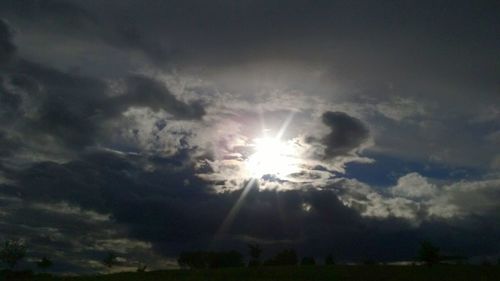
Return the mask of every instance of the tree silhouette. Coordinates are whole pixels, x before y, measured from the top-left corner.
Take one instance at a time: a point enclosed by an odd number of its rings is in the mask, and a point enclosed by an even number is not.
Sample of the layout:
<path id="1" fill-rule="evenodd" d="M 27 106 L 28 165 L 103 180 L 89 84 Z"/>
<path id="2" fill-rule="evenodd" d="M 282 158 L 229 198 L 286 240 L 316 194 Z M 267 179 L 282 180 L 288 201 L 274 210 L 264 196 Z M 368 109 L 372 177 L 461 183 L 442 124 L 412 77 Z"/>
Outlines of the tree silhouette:
<path id="1" fill-rule="evenodd" d="M 248 264 L 250 267 L 255 266 L 259 266 L 260 264 L 260 257 L 262 252 L 262 248 L 257 244 L 248 244 L 250 259 L 249 264 Z"/>
<path id="2" fill-rule="evenodd" d="M 194 251 L 196 252 L 183 252 L 179 255 L 178 259 L 178 263 L 181 267 L 198 268 L 211 268 L 234 267 L 239 267 L 244 266 L 243 260 L 243 256 L 237 251 L 216 252 Z"/>
<path id="3" fill-rule="evenodd" d="M 44 271 L 51 267 L 53 263 L 52 262 L 51 260 L 46 257 L 43 257 L 36 263 L 39 268 Z"/>
<path id="4" fill-rule="evenodd" d="M 143 264 L 139 264 L 137 267 L 136 272 L 145 272 L 148 266 Z"/>
<path id="5" fill-rule="evenodd" d="M 306 266 L 311 265 L 315 265 L 315 259 L 312 257 L 303 257 L 301 261 L 301 265 Z"/>
<path id="6" fill-rule="evenodd" d="M 287 249 L 280 252 L 275 256 L 271 259 L 265 262 L 265 265 L 277 266 L 286 265 L 297 265 L 298 261 L 298 258 L 296 253 L 295 250 L 291 249 Z"/>
<path id="7" fill-rule="evenodd" d="M 111 268 L 115 265 L 116 265 L 117 260 L 117 256 L 113 253 L 109 252 L 106 257 L 102 260 L 102 262 L 106 267 Z"/>
<path id="8" fill-rule="evenodd" d="M 208 268 L 208 262 L 207 253 L 199 251 L 195 252 L 181 252 L 177 260 L 179 265 L 182 267 L 197 268 Z"/>
<path id="9" fill-rule="evenodd" d="M 332 254 L 328 254 L 325 258 L 325 262 L 324 260 L 325 265 L 334 265 L 335 263 L 335 262 L 334 258 Z"/>
<path id="10" fill-rule="evenodd" d="M 420 248 L 418 252 L 418 259 L 423 262 L 429 266 L 431 266 L 434 264 L 438 263 L 440 260 L 439 248 L 435 247 L 430 241 L 422 241 L 420 245 Z"/>
<path id="11" fill-rule="evenodd" d="M 243 258 L 242 254 L 236 251 L 232 250 L 233 251 L 214 252 L 210 252 L 209 257 L 209 267 L 212 268 L 235 267 L 240 267 L 244 266 Z"/>
<path id="12" fill-rule="evenodd" d="M 26 253 L 26 247 L 24 243 L 19 240 L 6 240 L 0 250 L 0 260 L 4 263 L 11 269 L 13 269 L 17 263 L 25 257 Z"/>

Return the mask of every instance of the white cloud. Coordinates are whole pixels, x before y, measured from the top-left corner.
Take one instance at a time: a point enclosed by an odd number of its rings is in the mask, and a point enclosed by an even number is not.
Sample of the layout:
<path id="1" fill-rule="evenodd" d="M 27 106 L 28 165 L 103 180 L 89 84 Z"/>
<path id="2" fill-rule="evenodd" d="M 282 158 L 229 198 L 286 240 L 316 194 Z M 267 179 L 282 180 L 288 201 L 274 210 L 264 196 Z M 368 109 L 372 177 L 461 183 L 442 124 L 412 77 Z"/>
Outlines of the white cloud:
<path id="1" fill-rule="evenodd" d="M 417 173 L 411 173 L 406 175 L 399 178 L 396 186 L 393 186 L 390 190 L 394 196 L 398 197 L 411 198 L 426 198 L 431 197 L 436 194 L 437 189 L 435 185 L 428 182 L 426 178 L 423 177 Z"/>
<path id="2" fill-rule="evenodd" d="M 422 222 L 437 219 L 460 219 L 472 216 L 494 214 L 500 209 L 500 179 L 469 181 L 463 181 L 441 185 L 430 183 L 428 179 L 416 173 L 410 173 L 399 178 L 397 185 L 389 188 L 386 192 L 382 189 L 377 189 L 353 179 L 338 181 L 329 187 L 334 189 L 344 204 L 359 211 L 362 216 L 384 218 L 392 217 L 406 219 L 416 225 Z"/>

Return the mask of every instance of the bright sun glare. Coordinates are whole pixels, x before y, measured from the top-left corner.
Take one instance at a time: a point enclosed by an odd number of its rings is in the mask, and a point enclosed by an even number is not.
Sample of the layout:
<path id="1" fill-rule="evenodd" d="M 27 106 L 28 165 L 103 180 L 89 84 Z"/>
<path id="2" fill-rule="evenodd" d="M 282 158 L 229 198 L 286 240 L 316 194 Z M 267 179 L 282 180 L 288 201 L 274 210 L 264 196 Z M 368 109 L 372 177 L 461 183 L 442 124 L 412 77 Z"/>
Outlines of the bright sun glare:
<path id="1" fill-rule="evenodd" d="M 296 155 L 296 152 L 292 144 L 280 141 L 278 138 L 272 138 L 267 137 L 263 138 L 258 138 L 254 140 L 255 153 L 250 156 L 246 161 L 246 165 L 249 175 L 254 178 L 260 178 L 265 175 L 271 175 L 279 177 L 284 177 L 297 171 L 298 167 Z"/>

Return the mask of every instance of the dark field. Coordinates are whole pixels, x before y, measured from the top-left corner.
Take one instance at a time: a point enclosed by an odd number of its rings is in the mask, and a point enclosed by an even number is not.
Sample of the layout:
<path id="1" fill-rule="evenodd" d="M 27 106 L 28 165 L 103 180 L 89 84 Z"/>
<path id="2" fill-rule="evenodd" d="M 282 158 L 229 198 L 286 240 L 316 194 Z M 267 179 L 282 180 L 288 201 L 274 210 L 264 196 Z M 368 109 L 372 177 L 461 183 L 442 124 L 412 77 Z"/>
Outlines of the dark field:
<path id="1" fill-rule="evenodd" d="M 281 267 L 243 268 L 198 270 L 177 270 L 157 271 L 142 273 L 121 273 L 97 276 L 67 277 L 53 278 L 38 276 L 34 280 L 70 280 L 74 281 L 99 280 L 149 280 L 153 281 L 162 280 L 186 280 L 199 281 L 219 280 L 223 281 L 236 280 L 250 280 L 263 281 L 286 280 L 350 280 L 386 281 L 395 280 L 437 280 L 441 281 L 448 280 L 452 281 L 463 280 L 471 281 L 490 280 L 500 281 L 500 266 L 451 266 L 442 265 L 429 268 L 425 266 L 331 266 L 327 267 L 323 266 Z"/>

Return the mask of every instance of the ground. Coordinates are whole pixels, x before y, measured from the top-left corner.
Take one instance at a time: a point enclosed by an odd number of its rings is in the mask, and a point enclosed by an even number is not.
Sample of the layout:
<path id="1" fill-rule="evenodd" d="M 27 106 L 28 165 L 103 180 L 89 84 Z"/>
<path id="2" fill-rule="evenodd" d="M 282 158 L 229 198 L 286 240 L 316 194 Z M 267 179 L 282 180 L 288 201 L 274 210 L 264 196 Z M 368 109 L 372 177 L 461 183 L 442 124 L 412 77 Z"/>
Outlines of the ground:
<path id="1" fill-rule="evenodd" d="M 196 270 L 171 270 L 140 273 L 123 273 L 95 276 L 65 277 L 53 278 L 38 276 L 35 280 L 43 281 L 47 280 L 84 281 L 104 281 L 123 280 L 158 281 L 162 280 L 209 281 L 219 280 L 223 281 L 236 280 L 240 281 L 251 280 L 263 281 L 292 280 L 310 281 L 317 280 L 344 280 L 348 281 L 355 280 L 383 281 L 400 280 L 407 280 L 444 281 L 448 280 L 458 281 L 462 280 L 467 281 L 500 280 L 500 266 L 444 265 L 430 267 L 424 266 L 384 266 L 368 265 L 366 266 L 317 266 L 283 267 L 239 268 Z"/>

